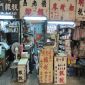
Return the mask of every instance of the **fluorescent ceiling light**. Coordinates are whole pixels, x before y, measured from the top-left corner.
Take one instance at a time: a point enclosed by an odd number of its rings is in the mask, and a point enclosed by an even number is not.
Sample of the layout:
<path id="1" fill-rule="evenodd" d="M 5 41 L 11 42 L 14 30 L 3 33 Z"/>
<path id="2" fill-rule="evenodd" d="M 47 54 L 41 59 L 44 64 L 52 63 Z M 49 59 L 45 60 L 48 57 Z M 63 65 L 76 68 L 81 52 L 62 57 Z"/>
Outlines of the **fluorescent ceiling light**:
<path id="1" fill-rule="evenodd" d="M 0 15 L 0 19 L 14 19 L 12 15 Z"/>
<path id="2" fill-rule="evenodd" d="M 59 25 L 66 26 L 75 27 L 76 26 L 75 22 L 71 21 L 49 21 L 46 23 L 50 24 Z"/>
<path id="3" fill-rule="evenodd" d="M 41 17 L 43 16 L 39 17 L 41 16 L 37 17 L 39 16 L 36 17 L 30 16 L 25 16 L 24 19 L 27 20 L 47 20 L 47 18 L 45 17 Z"/>
<path id="4" fill-rule="evenodd" d="M 64 24 L 62 25 L 66 24 L 69 25 L 74 25 L 75 23 L 71 21 L 48 21 L 48 24 L 62 24 L 60 25 Z"/>

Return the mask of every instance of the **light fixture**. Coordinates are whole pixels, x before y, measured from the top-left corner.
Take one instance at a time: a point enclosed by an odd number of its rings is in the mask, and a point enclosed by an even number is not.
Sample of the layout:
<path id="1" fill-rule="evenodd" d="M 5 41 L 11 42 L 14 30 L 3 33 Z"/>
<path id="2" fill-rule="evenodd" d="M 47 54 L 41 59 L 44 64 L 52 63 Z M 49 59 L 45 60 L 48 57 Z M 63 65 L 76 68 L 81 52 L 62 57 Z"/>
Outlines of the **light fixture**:
<path id="1" fill-rule="evenodd" d="M 70 26 L 75 27 L 75 25 L 76 27 L 75 22 L 71 21 L 48 21 L 47 23 L 49 24 L 60 25 Z"/>
<path id="2" fill-rule="evenodd" d="M 27 20 L 47 20 L 47 18 L 42 16 L 25 16 L 24 19 Z"/>
<path id="3" fill-rule="evenodd" d="M 0 19 L 14 19 L 12 15 L 0 15 Z"/>
<path id="4" fill-rule="evenodd" d="M 73 22 L 71 21 L 48 21 L 48 23 L 55 24 L 68 24 L 72 25 L 76 23 Z"/>

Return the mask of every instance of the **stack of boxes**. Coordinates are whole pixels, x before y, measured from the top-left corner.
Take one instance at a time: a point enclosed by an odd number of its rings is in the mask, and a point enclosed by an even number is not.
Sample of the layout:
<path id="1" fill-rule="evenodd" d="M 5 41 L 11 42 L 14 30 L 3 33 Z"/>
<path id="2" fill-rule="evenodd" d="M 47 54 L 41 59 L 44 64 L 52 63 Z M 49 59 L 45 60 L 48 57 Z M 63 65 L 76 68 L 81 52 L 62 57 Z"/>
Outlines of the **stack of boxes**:
<path id="1" fill-rule="evenodd" d="M 40 63 L 39 68 L 39 83 L 53 83 L 53 58 L 54 52 L 53 54 L 53 49 L 49 48 L 45 48 L 41 50 L 39 62 Z"/>
<path id="2" fill-rule="evenodd" d="M 66 77 L 67 69 L 66 71 L 67 67 L 67 58 L 66 57 L 62 57 L 58 56 L 59 57 L 54 57 L 54 84 L 66 84 Z"/>

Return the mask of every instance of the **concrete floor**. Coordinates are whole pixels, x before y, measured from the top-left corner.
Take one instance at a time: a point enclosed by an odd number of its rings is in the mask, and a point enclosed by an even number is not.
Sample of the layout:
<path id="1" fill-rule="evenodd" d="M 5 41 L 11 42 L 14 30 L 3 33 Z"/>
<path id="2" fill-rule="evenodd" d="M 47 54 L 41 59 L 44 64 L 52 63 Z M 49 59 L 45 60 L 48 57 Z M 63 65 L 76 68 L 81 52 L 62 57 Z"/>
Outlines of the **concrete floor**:
<path id="1" fill-rule="evenodd" d="M 3 73 L 4 74 L 0 76 L 0 85 L 54 85 L 52 84 L 38 84 L 38 79 L 36 74 L 34 73 L 29 75 L 27 81 L 24 83 L 19 83 L 15 82 L 12 78 L 11 80 L 11 76 L 10 69 L 7 70 L 7 71 Z M 67 77 L 67 84 L 65 85 L 85 85 L 85 78 L 83 77 L 77 78 L 79 77 Z"/>

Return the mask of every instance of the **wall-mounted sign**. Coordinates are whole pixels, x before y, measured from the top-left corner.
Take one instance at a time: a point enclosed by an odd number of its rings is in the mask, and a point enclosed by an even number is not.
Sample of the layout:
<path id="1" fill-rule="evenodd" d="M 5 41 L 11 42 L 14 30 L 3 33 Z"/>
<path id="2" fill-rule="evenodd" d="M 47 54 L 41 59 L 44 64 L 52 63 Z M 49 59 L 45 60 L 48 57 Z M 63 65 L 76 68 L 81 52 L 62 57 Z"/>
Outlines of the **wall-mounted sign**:
<path id="1" fill-rule="evenodd" d="M 10 12 L 15 18 L 19 18 L 19 0 L 0 0 L 0 12 L 7 13 L 9 14 Z"/>
<path id="2" fill-rule="evenodd" d="M 50 20 L 75 20 L 75 10 L 76 0 L 50 0 Z"/>
<path id="3" fill-rule="evenodd" d="M 24 17 L 26 15 L 32 15 L 30 14 L 34 15 L 32 14 L 36 15 L 34 14 L 38 15 L 47 16 L 49 19 L 49 0 L 23 0 L 21 1 L 20 2 L 20 18 Z"/>
<path id="4" fill-rule="evenodd" d="M 76 20 L 79 21 L 85 21 L 85 0 L 77 0 L 77 4 L 76 15 Z"/>

